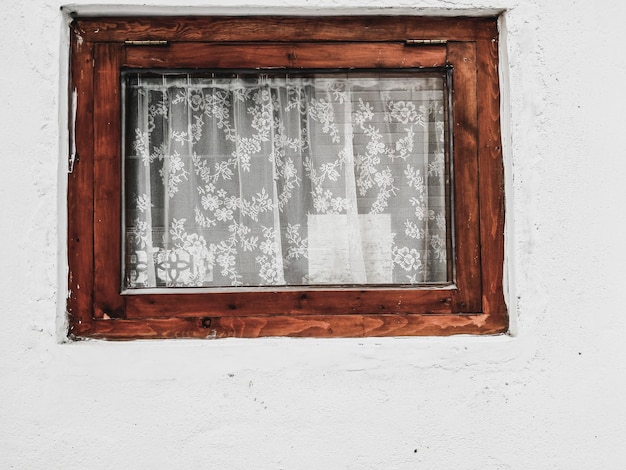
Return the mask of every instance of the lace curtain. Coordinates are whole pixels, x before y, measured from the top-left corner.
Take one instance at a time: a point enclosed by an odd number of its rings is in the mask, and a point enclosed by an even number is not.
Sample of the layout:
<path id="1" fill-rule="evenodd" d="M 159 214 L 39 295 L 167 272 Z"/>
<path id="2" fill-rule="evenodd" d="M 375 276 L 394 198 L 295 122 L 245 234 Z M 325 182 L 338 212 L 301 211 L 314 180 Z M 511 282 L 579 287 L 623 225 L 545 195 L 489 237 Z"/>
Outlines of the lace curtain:
<path id="1" fill-rule="evenodd" d="M 215 74 L 203 75 L 141 73 L 125 76 L 124 172 L 125 184 L 125 288 L 291 285 L 404 284 L 445 282 L 448 278 L 446 208 L 444 78 L 403 74 Z"/>

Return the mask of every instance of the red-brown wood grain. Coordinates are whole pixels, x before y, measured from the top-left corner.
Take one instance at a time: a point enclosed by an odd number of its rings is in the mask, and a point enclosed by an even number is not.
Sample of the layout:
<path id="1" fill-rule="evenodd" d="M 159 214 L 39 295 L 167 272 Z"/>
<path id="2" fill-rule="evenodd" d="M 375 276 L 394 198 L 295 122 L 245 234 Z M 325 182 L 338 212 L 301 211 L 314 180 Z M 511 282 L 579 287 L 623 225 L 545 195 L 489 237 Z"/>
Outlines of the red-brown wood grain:
<path id="1" fill-rule="evenodd" d="M 197 294 L 144 294 L 127 296 L 127 318 L 153 318 L 201 316 L 219 316 L 302 315 L 318 315 L 333 312 L 340 312 L 348 314 L 396 313 L 416 313 L 439 314 L 452 313 L 452 300 L 453 290 L 445 289 L 377 289 L 359 290 L 351 289 L 317 290 L 313 289 L 246 292 L 244 287 L 240 292 Z"/>
<path id="2" fill-rule="evenodd" d="M 75 19 L 72 46 L 72 86 L 77 89 L 76 163 L 68 179 L 68 232 L 69 294 L 67 305 L 71 336 L 116 339 L 189 337 L 194 338 L 284 336 L 348 337 L 412 335 L 495 334 L 508 330 L 508 319 L 503 294 L 504 222 L 504 186 L 499 116 L 497 37 L 496 18 L 438 18 L 373 16 L 306 18 L 301 17 L 83 18 Z M 366 68 L 440 67 L 446 65 L 453 67 L 452 175 L 454 199 L 451 205 L 455 227 L 456 278 L 451 285 L 438 288 L 311 288 L 255 289 L 247 291 L 121 295 L 121 130 L 120 71 L 125 68 Z M 126 46 L 125 40 L 168 40 L 168 46 Z M 404 46 L 405 39 L 446 40 L 447 44 Z"/>
<path id="3" fill-rule="evenodd" d="M 442 18 L 411 16 L 402 17 L 396 16 L 373 15 L 369 16 L 323 16 L 313 17 L 299 16 L 283 17 L 261 16 L 234 17 L 224 16 L 205 17 L 101 18 L 80 18 L 75 21 L 75 28 L 83 40 L 97 42 L 116 42 L 134 40 L 202 41 L 206 42 L 275 41 L 280 42 L 303 41 L 345 41 L 378 42 L 403 41 L 409 39 L 472 41 L 481 38 L 492 38 L 497 36 L 497 27 L 493 17 L 483 18 Z"/>
<path id="4" fill-rule="evenodd" d="M 252 338 L 269 336 L 320 337 L 368 337 L 428 335 L 436 336 L 458 334 L 497 334 L 503 331 L 502 326 L 491 321 L 489 317 L 484 315 L 435 315 L 399 314 L 380 314 L 376 315 L 312 315 L 300 316 L 296 315 L 233 317 L 180 318 L 127 320 L 114 319 L 108 320 L 96 320 L 90 333 L 92 337 L 118 340 L 168 338 L 190 338 L 211 339 L 231 337 Z"/>
<path id="5" fill-rule="evenodd" d="M 129 47 L 125 66 L 132 68 L 158 68 L 162 67 L 175 68 L 259 68 L 325 68 L 341 64 L 341 68 L 396 68 L 419 67 L 440 67 L 445 65 L 446 57 L 445 46 L 437 45 L 421 47 L 407 47 L 399 43 L 339 43 L 306 43 L 278 44 L 248 43 L 231 45 L 211 43 L 174 43 L 167 46 L 147 46 Z"/>
<path id="6" fill-rule="evenodd" d="M 503 289 L 504 251 L 504 175 L 500 126 L 500 104 L 499 81 L 497 64 L 498 52 L 498 44 L 496 39 L 477 40 L 478 62 L 478 88 L 479 104 L 478 111 L 480 184 L 481 196 L 480 201 L 481 245 L 489 248 L 489 256 L 484 257 L 482 264 L 482 288 L 484 309 L 498 321 L 505 325 L 508 321 Z"/>
<path id="7" fill-rule="evenodd" d="M 79 41 L 73 36 L 71 46 L 72 59 L 69 113 L 69 133 L 73 140 L 70 144 L 75 147 L 75 154 L 69 156 L 68 191 L 67 211 L 68 215 L 68 286 L 67 311 L 71 332 L 80 334 L 89 327 L 92 321 L 93 295 L 93 164 L 92 156 L 93 148 L 93 45 Z M 72 111 L 75 105 L 77 114 Z"/>
<path id="8" fill-rule="evenodd" d="M 478 168 L 477 85 L 476 51 L 474 42 L 450 42 L 448 46 L 448 63 L 454 67 L 453 82 L 453 164 L 455 238 L 456 282 L 459 288 L 454 297 L 454 312 L 476 313 L 482 311 L 481 286 L 481 267 Z"/>
<path id="9" fill-rule="evenodd" d="M 94 182 L 93 188 L 94 200 L 93 222 L 94 228 L 94 312 L 95 318 L 124 316 L 124 297 L 119 295 L 121 283 L 120 277 L 121 249 L 121 128 L 120 79 L 119 70 L 124 48 L 120 43 L 96 44 L 94 56 Z"/>

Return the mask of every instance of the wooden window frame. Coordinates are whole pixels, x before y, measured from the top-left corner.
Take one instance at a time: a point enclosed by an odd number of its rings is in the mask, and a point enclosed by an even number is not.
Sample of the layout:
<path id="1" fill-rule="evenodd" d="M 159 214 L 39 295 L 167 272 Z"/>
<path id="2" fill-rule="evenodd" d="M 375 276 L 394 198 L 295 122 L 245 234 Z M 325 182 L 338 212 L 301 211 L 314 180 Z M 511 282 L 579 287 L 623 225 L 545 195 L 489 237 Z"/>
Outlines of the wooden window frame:
<path id="1" fill-rule="evenodd" d="M 187 337 L 192 338 L 282 336 L 340 337 L 468 334 L 498 334 L 508 331 L 508 316 L 503 293 L 504 230 L 504 192 L 499 109 L 497 18 L 444 18 L 400 16 L 334 17 L 256 17 L 230 17 L 76 18 L 71 26 L 71 76 L 73 152 L 68 180 L 68 233 L 69 293 L 67 303 L 70 336 L 115 339 Z M 452 178 L 455 282 L 444 287 L 350 288 L 257 288 L 215 292 L 121 295 L 121 69 L 157 68 L 243 68 L 266 67 L 305 68 L 357 68 L 452 67 L 453 122 L 450 127 L 454 145 Z"/>

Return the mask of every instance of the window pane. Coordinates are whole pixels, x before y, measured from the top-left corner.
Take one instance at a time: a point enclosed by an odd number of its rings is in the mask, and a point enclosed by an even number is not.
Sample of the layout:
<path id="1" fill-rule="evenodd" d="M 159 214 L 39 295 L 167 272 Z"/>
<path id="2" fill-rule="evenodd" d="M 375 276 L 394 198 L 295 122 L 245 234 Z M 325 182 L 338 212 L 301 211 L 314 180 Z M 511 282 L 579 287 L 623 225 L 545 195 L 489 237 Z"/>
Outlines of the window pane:
<path id="1" fill-rule="evenodd" d="M 419 72 L 385 73 L 261 73 L 257 72 L 188 74 L 143 72 L 124 74 L 124 220 L 124 276 L 126 288 L 294 285 L 387 285 L 444 283 L 450 280 L 450 231 L 448 227 L 447 102 L 446 73 Z"/>

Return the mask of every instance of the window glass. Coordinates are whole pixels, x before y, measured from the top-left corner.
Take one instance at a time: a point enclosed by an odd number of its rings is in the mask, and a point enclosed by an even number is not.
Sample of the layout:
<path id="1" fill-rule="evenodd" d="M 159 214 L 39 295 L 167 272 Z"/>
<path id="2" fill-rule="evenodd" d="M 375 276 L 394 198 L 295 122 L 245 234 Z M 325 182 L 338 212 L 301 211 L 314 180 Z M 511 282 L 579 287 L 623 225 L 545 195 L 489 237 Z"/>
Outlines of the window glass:
<path id="1" fill-rule="evenodd" d="M 125 289 L 165 287 L 213 287 L 287 285 L 375 285 L 438 284 L 451 282 L 450 242 L 447 74 L 443 71 L 310 73 L 241 71 L 236 73 L 128 72 L 123 73 L 124 105 L 124 249 L 123 276 Z"/>

